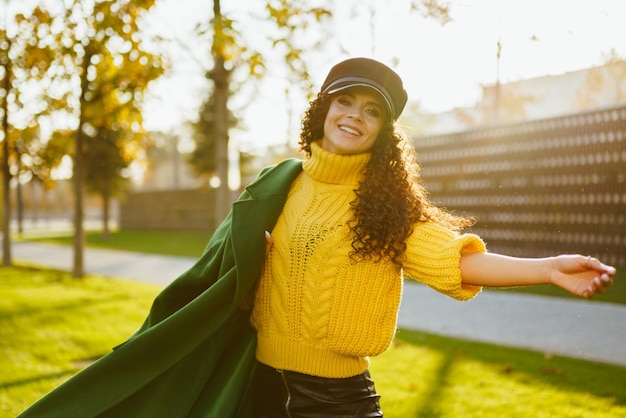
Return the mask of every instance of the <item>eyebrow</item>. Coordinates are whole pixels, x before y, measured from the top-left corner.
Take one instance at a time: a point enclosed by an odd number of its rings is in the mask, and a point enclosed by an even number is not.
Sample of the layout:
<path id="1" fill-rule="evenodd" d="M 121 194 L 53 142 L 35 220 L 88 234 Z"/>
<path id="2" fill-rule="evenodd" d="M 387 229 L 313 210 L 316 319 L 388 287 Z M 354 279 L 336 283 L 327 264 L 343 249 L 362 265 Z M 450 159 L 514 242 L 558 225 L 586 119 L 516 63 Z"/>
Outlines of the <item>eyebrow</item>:
<path id="1" fill-rule="evenodd" d="M 385 108 L 379 101 L 374 99 L 375 100 L 369 100 L 365 103 L 369 105 L 374 105 L 378 107 L 380 109 L 379 110 L 383 111 Z M 344 92 L 341 94 L 348 96 L 352 98 L 356 98 L 356 94 L 348 91 L 349 92 Z"/>

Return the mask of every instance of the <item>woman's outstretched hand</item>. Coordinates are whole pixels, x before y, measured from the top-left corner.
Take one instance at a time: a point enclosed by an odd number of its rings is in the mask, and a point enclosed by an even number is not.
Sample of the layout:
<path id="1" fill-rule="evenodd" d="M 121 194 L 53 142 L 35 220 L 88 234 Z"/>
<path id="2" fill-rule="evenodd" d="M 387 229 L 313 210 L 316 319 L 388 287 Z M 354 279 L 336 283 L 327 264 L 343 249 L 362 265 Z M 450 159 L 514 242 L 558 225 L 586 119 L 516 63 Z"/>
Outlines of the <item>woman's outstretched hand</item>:
<path id="1" fill-rule="evenodd" d="M 604 293 L 613 283 L 613 278 L 616 273 L 616 269 L 601 262 L 597 259 L 589 256 L 573 255 L 563 255 L 555 257 L 555 269 L 551 276 L 551 282 L 556 285 L 573 294 L 585 298 L 591 298 L 598 293 Z"/>
<path id="2" fill-rule="evenodd" d="M 575 255 L 561 255 L 553 257 L 537 258 L 518 258 L 488 252 L 486 253 L 462 253 L 460 265 L 463 284 L 491 287 L 505 287 L 550 284 L 555 285 L 579 297 L 590 298 L 596 294 L 605 292 L 613 283 L 613 278 L 616 273 L 616 268 L 602 263 L 597 259 L 589 256 Z"/>

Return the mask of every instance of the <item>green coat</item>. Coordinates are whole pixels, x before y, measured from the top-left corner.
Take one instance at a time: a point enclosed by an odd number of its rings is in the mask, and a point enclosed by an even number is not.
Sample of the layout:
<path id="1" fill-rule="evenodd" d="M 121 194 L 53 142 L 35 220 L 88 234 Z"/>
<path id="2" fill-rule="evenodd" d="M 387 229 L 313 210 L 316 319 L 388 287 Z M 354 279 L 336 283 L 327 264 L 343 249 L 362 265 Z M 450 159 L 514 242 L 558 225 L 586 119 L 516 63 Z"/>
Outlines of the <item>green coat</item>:
<path id="1" fill-rule="evenodd" d="M 164 417 L 226 417 L 247 416 L 245 397 L 255 363 L 256 334 L 249 324 L 249 311 L 241 309 L 262 269 L 265 253 L 264 231 L 272 229 L 283 207 L 290 185 L 302 168 L 301 160 L 289 159 L 271 169 L 264 171 L 233 205 L 232 210 L 214 234 L 200 259 L 158 295 L 144 324 L 131 338 L 48 394 L 22 413 L 19 418 L 43 417 L 74 418 L 105 417 L 159 418 Z"/>

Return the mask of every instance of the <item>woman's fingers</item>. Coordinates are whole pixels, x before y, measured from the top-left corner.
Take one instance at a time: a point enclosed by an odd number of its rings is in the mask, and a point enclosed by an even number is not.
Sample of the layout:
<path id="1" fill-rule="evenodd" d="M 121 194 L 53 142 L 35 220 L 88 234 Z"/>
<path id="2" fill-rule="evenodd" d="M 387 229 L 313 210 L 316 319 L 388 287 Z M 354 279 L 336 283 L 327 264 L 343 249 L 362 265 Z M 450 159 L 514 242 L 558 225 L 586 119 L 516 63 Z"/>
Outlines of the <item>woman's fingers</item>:
<path id="1" fill-rule="evenodd" d="M 269 252 L 270 251 L 273 244 L 273 238 L 271 235 L 269 231 L 265 231 L 266 250 L 266 257 Z"/>

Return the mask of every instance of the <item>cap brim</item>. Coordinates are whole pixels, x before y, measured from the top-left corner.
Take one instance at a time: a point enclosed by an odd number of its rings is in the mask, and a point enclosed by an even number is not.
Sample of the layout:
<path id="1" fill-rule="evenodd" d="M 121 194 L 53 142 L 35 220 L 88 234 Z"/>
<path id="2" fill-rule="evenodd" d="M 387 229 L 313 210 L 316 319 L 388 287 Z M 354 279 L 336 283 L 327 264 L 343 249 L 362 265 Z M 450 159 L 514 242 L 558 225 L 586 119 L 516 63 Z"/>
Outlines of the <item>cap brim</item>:
<path id="1" fill-rule="evenodd" d="M 326 88 L 323 92 L 328 94 L 332 94 L 353 87 L 366 87 L 375 90 L 384 100 L 388 108 L 393 119 L 395 119 L 395 110 L 389 94 L 384 88 L 377 83 L 371 80 L 357 77 L 344 77 L 336 80 L 328 86 Z"/>

